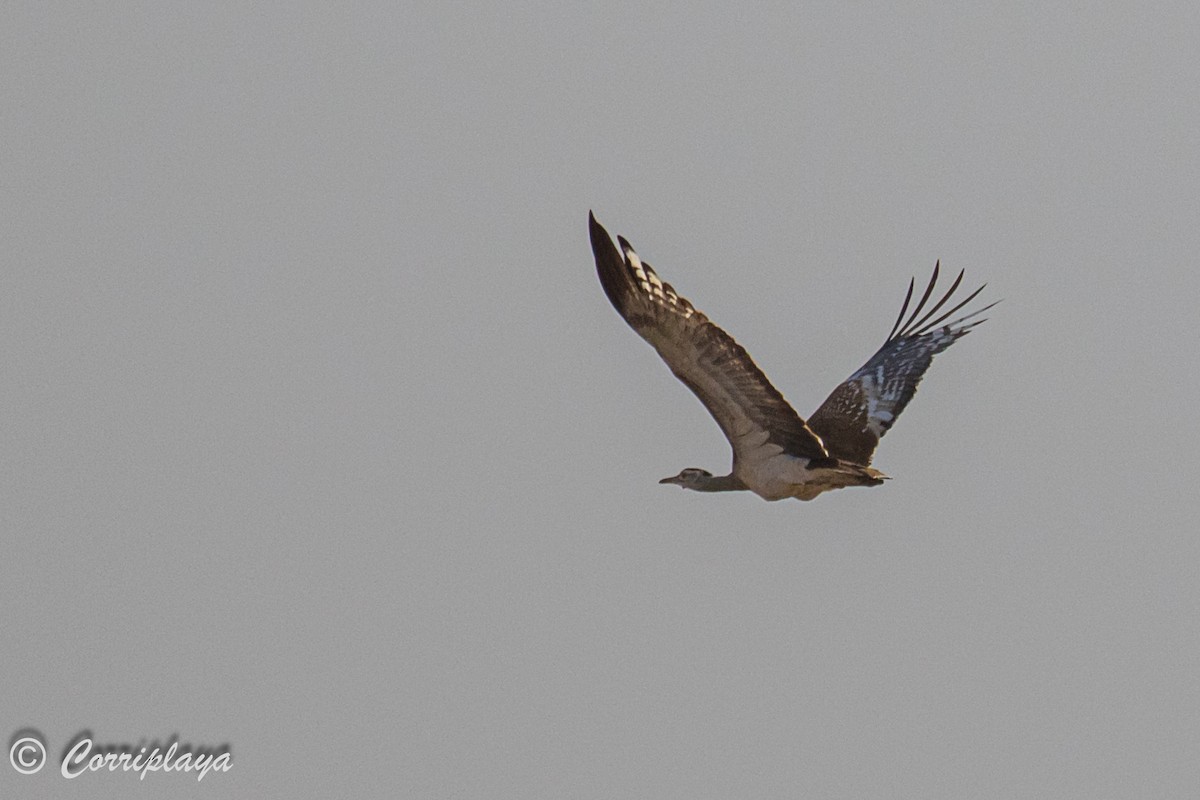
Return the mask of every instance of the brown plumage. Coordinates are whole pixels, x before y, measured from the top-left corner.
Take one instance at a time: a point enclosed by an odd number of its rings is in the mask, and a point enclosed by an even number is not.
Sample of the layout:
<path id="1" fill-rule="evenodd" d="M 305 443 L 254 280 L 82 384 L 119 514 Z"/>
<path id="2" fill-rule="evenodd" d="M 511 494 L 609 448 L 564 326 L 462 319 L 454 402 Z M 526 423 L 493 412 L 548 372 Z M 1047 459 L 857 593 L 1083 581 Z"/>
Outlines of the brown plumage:
<path id="1" fill-rule="evenodd" d="M 733 449 L 732 473 L 717 477 L 693 467 L 662 481 L 701 491 L 750 490 L 769 500 L 791 497 L 808 500 L 827 490 L 853 485 L 878 485 L 887 477 L 869 465 L 877 443 L 909 402 L 932 357 L 984 320 L 971 321 L 991 305 L 948 323 L 942 323 L 976 297 L 983 287 L 933 320 L 960 285 L 962 274 L 924 316 L 920 316 L 934 289 L 939 270 L 938 265 L 922 297 L 905 322 L 914 287 L 910 281 L 909 292 L 891 333 L 875 356 L 837 388 L 806 423 L 771 384 L 742 347 L 660 278 L 636 253 L 624 238 L 618 237 L 620 252 L 593 215 L 589 215 L 590 236 L 598 275 L 608 299 L 631 327 L 652 345 L 674 373 L 699 398 L 717 422 Z"/>

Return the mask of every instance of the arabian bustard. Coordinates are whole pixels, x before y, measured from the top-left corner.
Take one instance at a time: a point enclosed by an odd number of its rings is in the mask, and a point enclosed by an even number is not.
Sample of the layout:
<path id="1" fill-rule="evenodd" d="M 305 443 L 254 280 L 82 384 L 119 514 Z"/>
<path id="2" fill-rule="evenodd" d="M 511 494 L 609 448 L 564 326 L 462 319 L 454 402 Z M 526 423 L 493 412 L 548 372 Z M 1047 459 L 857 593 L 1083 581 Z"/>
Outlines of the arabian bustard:
<path id="1" fill-rule="evenodd" d="M 825 491 L 850 486 L 879 486 L 888 477 L 869 465 L 877 445 L 912 398 L 933 357 L 985 320 L 977 318 L 995 303 L 945 322 L 978 296 L 986 284 L 933 320 L 960 286 L 962 271 L 942 297 L 920 317 L 937 284 L 940 262 L 920 299 L 905 321 L 916 281 L 912 281 L 894 326 L 880 349 L 827 398 L 806 423 L 791 407 L 737 342 L 658 277 L 622 236 L 617 250 L 605 229 L 589 213 L 590 235 L 599 279 L 609 300 L 631 327 L 653 346 L 678 379 L 694 392 L 717 422 L 733 449 L 732 472 L 718 477 L 703 469 L 689 468 L 659 482 L 703 492 L 748 490 L 770 501 L 792 497 L 810 501 Z"/>

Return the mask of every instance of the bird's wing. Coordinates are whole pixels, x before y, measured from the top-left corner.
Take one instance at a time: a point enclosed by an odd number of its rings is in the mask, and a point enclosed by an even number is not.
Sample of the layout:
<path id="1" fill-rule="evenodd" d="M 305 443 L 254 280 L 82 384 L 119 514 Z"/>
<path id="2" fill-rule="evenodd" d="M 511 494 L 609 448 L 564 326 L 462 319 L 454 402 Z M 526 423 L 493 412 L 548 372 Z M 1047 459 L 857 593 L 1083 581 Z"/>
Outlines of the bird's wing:
<path id="1" fill-rule="evenodd" d="M 913 396 L 933 357 L 985 320 L 976 317 L 996 304 L 990 304 L 948 323 L 944 322 L 973 300 L 986 285 L 980 287 L 948 311 L 933 319 L 959 287 L 963 276 L 961 271 L 950 288 L 924 315 L 920 316 L 933 291 L 938 278 L 940 264 L 935 266 L 929 285 L 908 319 L 901 325 L 913 296 L 914 282 L 910 284 L 905 300 L 892 331 L 883 345 L 862 367 L 836 388 L 809 420 L 809 426 L 821 437 L 832 456 L 862 465 L 869 465 L 879 440 L 891 427 Z"/>
<path id="2" fill-rule="evenodd" d="M 625 239 L 618 236 L 621 252 L 617 250 L 605 229 L 590 215 L 590 236 L 600 282 L 612 304 L 633 329 L 654 347 L 672 371 L 704 404 L 731 443 L 735 461 L 750 448 L 772 443 L 790 455 L 816 459 L 829 457 L 821 441 L 766 378 L 741 346 L 658 277 L 652 268 L 640 259 Z"/>

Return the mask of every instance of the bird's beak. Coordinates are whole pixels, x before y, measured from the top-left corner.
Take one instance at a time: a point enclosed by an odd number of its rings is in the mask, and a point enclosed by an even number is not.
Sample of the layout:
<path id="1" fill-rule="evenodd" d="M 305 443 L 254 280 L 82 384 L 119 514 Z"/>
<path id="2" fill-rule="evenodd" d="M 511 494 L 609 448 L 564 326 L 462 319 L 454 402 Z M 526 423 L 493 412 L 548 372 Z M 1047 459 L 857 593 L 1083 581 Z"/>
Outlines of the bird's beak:
<path id="1" fill-rule="evenodd" d="M 661 479 L 658 484 L 679 484 L 680 482 L 679 476 L 672 476 Z"/>

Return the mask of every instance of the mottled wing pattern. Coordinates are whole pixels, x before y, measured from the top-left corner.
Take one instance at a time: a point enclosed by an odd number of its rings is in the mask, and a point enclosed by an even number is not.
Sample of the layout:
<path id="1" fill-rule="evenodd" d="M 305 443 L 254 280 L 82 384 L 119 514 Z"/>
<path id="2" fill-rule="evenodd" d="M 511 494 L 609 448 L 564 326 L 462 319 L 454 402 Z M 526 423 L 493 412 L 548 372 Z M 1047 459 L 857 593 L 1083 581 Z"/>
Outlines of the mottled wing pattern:
<path id="1" fill-rule="evenodd" d="M 996 304 L 995 302 L 948 323 L 944 322 L 973 300 L 986 285 L 980 287 L 948 311 L 932 320 L 959 287 L 963 276 L 961 271 L 950 288 L 924 315 L 920 316 L 934 289 L 940 268 L 938 264 L 921 299 L 905 323 L 901 325 L 912 299 L 915 282 L 911 282 L 905 300 L 892 331 L 882 347 L 862 367 L 836 388 L 809 420 L 809 426 L 821 437 L 832 456 L 865 466 L 869 464 L 880 439 L 890 428 L 912 398 L 934 355 L 944 350 L 984 320 L 976 317 Z"/>
<path id="2" fill-rule="evenodd" d="M 704 404 L 733 446 L 735 462 L 739 455 L 739 446 L 761 445 L 766 441 L 779 445 L 787 454 L 810 458 L 826 458 L 828 454 L 819 439 L 757 367 L 743 348 L 659 277 L 649 265 L 642 261 L 623 237 L 617 237 L 622 251 L 618 252 L 606 230 L 590 214 L 590 235 L 600 283 L 615 308 L 634 330 L 651 344 L 674 373 Z"/>

